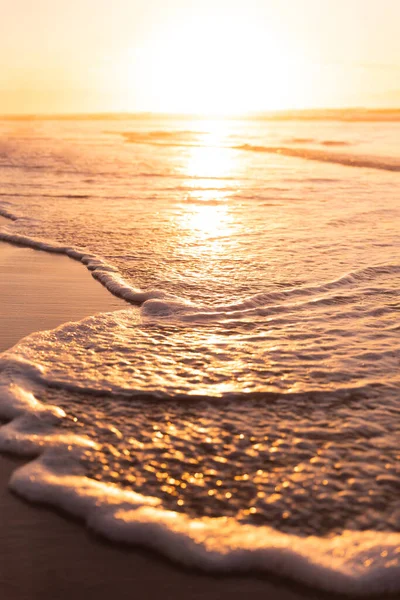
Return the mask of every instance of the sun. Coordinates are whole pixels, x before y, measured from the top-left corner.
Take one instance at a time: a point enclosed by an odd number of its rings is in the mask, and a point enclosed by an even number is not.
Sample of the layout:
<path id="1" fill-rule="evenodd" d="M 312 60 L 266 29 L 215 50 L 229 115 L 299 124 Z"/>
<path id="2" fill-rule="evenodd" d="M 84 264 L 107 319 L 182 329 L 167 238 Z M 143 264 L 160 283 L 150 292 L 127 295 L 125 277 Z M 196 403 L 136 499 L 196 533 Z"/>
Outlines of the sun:
<path id="1" fill-rule="evenodd" d="M 130 49 L 113 66 L 114 71 L 111 75 L 112 85 L 119 108 L 129 109 L 128 105 L 135 102 L 139 109 L 160 112 L 230 115 L 258 110 L 283 109 L 301 104 L 304 87 L 303 61 L 297 49 L 282 34 L 256 22 L 243 22 L 239 19 L 222 19 L 215 16 L 201 19 L 189 19 L 170 23 L 143 41 L 140 45 Z"/>

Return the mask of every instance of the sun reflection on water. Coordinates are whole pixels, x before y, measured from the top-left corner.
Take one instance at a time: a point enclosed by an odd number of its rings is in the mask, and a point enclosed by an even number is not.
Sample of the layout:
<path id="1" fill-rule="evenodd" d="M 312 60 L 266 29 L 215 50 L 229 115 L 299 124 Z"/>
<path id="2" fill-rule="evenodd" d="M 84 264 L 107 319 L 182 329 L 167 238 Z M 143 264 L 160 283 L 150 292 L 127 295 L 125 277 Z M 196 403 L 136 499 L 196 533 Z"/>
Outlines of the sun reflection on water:
<path id="1" fill-rule="evenodd" d="M 221 179 L 226 180 L 234 177 L 235 156 L 237 152 L 230 148 L 222 146 L 199 146 L 191 147 L 188 155 L 186 172 L 189 177 L 193 177 L 205 179 L 207 184 L 207 179 Z"/>
<path id="2" fill-rule="evenodd" d="M 233 229 L 233 218 L 229 211 L 228 205 L 196 205 L 187 210 L 181 219 L 181 223 L 185 229 L 189 230 L 189 234 L 193 241 L 209 238 L 213 238 L 216 242 L 215 238 L 224 237 L 230 234 Z"/>
<path id="3" fill-rule="evenodd" d="M 237 186 L 235 179 L 238 172 L 239 154 L 229 146 L 229 137 L 232 133 L 228 123 L 217 121 L 205 121 L 200 124 L 196 123 L 196 128 L 205 132 L 200 145 L 189 147 L 182 161 L 182 171 L 188 177 L 186 184 L 189 189 L 186 202 L 178 224 L 190 238 L 189 243 L 197 243 L 210 238 L 214 244 L 216 239 L 224 238 L 232 234 L 235 226 L 233 214 L 229 204 L 230 197 L 235 193 Z"/>
<path id="4" fill-rule="evenodd" d="M 184 173 L 190 178 L 194 178 L 202 180 L 201 188 L 210 183 L 208 180 L 219 180 L 234 179 L 236 175 L 238 167 L 238 153 L 231 146 L 230 138 L 232 131 L 228 122 L 214 121 L 206 121 L 196 125 L 196 128 L 205 132 L 201 139 L 201 144 L 192 146 L 188 150 L 183 166 Z"/>

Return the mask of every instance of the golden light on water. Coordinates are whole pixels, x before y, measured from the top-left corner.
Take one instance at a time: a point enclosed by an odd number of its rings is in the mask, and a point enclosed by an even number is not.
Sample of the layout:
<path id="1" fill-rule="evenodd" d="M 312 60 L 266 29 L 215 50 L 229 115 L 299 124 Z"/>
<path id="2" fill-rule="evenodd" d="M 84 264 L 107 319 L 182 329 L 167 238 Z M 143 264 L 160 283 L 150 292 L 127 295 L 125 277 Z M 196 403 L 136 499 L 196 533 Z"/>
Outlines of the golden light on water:
<path id="1" fill-rule="evenodd" d="M 196 145 L 189 147 L 183 169 L 188 178 L 196 178 L 200 187 L 210 186 L 209 180 L 216 179 L 211 185 L 221 185 L 226 188 L 226 184 L 223 180 L 229 178 L 233 178 L 236 174 L 240 158 L 238 156 L 237 152 L 230 147 L 231 124 L 220 120 L 209 120 L 211 121 L 194 122 L 191 124 L 192 128 L 200 133 L 199 138 Z"/>
<path id="2" fill-rule="evenodd" d="M 207 180 L 208 178 L 219 179 L 225 179 L 232 176 L 234 171 L 234 150 L 218 146 L 209 146 L 208 144 L 204 146 L 193 147 L 190 151 L 187 162 L 186 173 L 189 177 L 194 177 Z"/>
<path id="3" fill-rule="evenodd" d="M 220 206 L 210 205 L 197 205 L 187 212 L 182 220 L 182 224 L 191 230 L 191 234 L 193 238 L 205 238 L 230 235 L 232 228 L 232 217 L 229 212 L 228 206 L 224 205 Z"/>
<path id="4" fill-rule="evenodd" d="M 229 147 L 228 142 L 230 130 L 228 124 L 220 121 L 197 123 L 197 128 L 206 132 L 201 137 L 199 144 L 186 149 L 187 153 L 183 161 L 182 172 L 189 178 L 185 181 L 185 185 L 193 189 L 188 192 L 187 199 L 190 201 L 180 220 L 180 226 L 189 231 L 192 241 L 208 238 L 214 238 L 228 236 L 233 232 L 234 220 L 229 208 L 229 199 L 232 194 L 235 183 L 234 175 L 237 173 L 239 157 L 237 152 Z M 227 184 L 227 180 L 233 180 Z"/>

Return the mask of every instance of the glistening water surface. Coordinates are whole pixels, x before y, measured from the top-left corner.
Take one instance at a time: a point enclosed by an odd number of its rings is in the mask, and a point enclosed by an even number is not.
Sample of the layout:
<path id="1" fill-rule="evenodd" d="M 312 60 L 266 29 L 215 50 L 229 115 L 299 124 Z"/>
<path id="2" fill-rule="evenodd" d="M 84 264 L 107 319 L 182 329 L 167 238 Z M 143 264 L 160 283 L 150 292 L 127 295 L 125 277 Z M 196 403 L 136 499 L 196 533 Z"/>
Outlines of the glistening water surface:
<path id="1" fill-rule="evenodd" d="M 363 593 L 400 588 L 399 421 L 399 322 L 400 294 L 399 123 L 135 120 L 125 121 L 7 121 L 0 124 L 0 210 L 9 222 L 0 228 L 0 239 L 67 255 L 81 261 L 109 291 L 130 301 L 132 307 L 29 336 L 0 358 L 2 416 L 15 420 L 1 430 L 2 449 L 42 455 L 14 476 L 11 486 L 30 499 L 50 502 L 79 515 L 109 538 L 150 545 L 179 561 L 214 570 L 267 569 L 329 588 Z"/>

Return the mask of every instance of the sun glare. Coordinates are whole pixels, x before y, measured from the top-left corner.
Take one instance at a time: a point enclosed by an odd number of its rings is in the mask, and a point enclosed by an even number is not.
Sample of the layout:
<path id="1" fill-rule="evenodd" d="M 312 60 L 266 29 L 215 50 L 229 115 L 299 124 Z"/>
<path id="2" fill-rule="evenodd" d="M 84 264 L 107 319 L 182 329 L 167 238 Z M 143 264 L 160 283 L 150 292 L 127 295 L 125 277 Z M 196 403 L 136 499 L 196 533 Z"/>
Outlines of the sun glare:
<path id="1" fill-rule="evenodd" d="M 234 22 L 208 18 L 201 21 L 186 20 L 176 25 L 169 25 L 155 35 L 149 37 L 141 46 L 126 52 L 113 68 L 115 99 L 118 105 L 130 105 L 134 97 L 147 110 L 166 112 L 228 115 L 248 112 L 253 110 L 287 108 L 302 101 L 303 86 L 302 59 L 288 40 L 282 35 L 266 28 L 265 24 Z"/>
<path id="2" fill-rule="evenodd" d="M 198 205 L 191 210 L 187 212 L 184 218 L 184 223 L 191 233 L 192 238 L 200 238 L 219 237 L 229 235 L 231 228 L 231 224 L 232 218 L 228 210 L 227 205 L 206 205 L 202 206 Z"/>
<path id="3" fill-rule="evenodd" d="M 190 245 L 207 242 L 211 243 L 216 254 L 219 250 L 219 239 L 230 235 L 233 230 L 233 219 L 229 206 L 229 199 L 236 185 L 235 176 L 238 171 L 238 160 L 240 160 L 238 153 L 228 146 L 228 138 L 232 132 L 229 125 L 226 121 L 206 120 L 202 122 L 196 122 L 197 129 L 204 132 L 198 145 L 186 148 L 186 154 L 182 159 L 182 172 L 187 178 L 186 184 L 189 190 L 187 198 L 188 202 L 184 209 L 178 224 L 186 232 Z"/>
<path id="4" fill-rule="evenodd" d="M 396 25 L 400 19 L 400 0 L 238 0 L 115 0 L 111 3 L 100 0 L 44 0 L 36 3 L 31 0 L 8 2 L 0 23 L 0 114 L 117 113 L 153 112 L 225 117 L 270 111 L 354 107 L 360 106 L 388 108 L 399 104 L 400 92 L 393 83 L 398 80 L 400 43 Z"/>
<path id="5" fill-rule="evenodd" d="M 216 146 L 202 145 L 200 146 L 191 148 L 189 153 L 187 162 L 186 173 L 189 177 L 201 178 L 206 180 L 211 178 L 219 180 L 229 178 L 234 174 L 234 165 L 235 159 L 233 150 L 222 146 Z"/>

